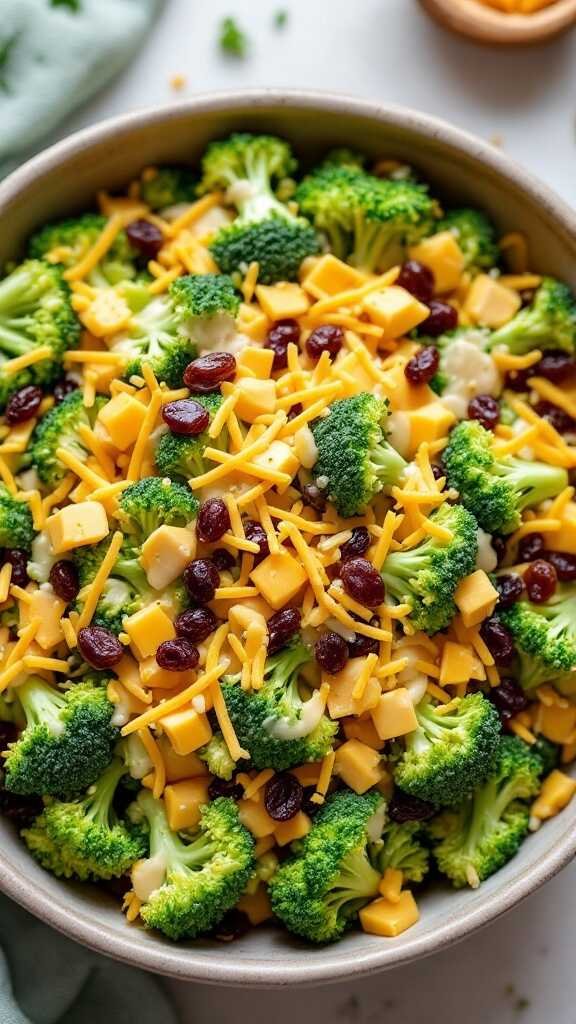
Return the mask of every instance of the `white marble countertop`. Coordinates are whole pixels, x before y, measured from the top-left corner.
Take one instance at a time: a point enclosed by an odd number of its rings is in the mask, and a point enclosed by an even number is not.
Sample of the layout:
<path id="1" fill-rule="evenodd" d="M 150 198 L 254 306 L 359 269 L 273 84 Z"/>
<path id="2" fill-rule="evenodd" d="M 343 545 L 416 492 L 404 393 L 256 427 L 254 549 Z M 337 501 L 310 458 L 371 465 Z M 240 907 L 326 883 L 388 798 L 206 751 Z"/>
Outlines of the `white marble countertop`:
<path id="1" fill-rule="evenodd" d="M 275 86 L 326 88 L 403 104 L 441 116 L 498 143 L 572 202 L 576 201 L 576 34 L 530 51 L 495 52 L 451 37 L 432 24 L 413 0 L 194 0 L 167 0 L 165 11 L 149 44 L 129 70 L 96 100 L 68 120 L 60 135 L 106 116 L 176 99 L 168 81 L 176 72 L 186 76 L 187 84 L 178 97 L 212 89 Z M 575 865 L 516 910 L 477 936 L 426 961 L 358 983 L 281 993 L 229 990 L 169 983 L 184 1024 L 195 1022 L 278 1024 L 329 1020 L 336 1024 L 437 1024 L 513 1024 L 574 1024 L 574 917 L 576 912 Z M 240 62 L 220 57 L 215 40 L 219 19 L 233 13 L 244 26 L 252 42 L 249 59 Z M 273 13 L 280 7 L 289 10 L 289 22 L 281 32 L 272 28 Z"/>

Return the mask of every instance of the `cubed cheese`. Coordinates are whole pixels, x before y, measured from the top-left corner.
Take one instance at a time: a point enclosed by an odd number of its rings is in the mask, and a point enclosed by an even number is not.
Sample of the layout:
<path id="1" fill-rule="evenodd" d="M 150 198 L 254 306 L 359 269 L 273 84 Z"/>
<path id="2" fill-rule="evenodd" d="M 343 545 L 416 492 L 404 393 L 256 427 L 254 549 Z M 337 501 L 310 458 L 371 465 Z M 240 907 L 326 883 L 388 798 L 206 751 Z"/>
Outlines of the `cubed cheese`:
<path id="1" fill-rule="evenodd" d="M 311 827 L 311 819 L 302 811 L 300 811 L 290 819 L 277 825 L 274 835 L 278 846 L 286 846 L 298 839 L 300 839 L 307 835 Z"/>
<path id="2" fill-rule="evenodd" d="M 557 705 L 546 706 L 541 703 L 538 713 L 538 731 L 553 743 L 562 744 L 569 742 L 576 727 L 576 706 L 571 704 L 565 708 Z"/>
<path id="3" fill-rule="evenodd" d="M 381 378 L 381 385 L 384 396 L 388 399 L 391 411 L 404 411 L 419 408 L 435 401 L 436 395 L 427 384 L 417 385 L 410 384 L 405 373 L 405 361 L 400 361 L 394 366 L 384 372 Z"/>
<path id="4" fill-rule="evenodd" d="M 256 289 L 256 296 L 261 307 L 266 316 L 272 321 L 276 321 L 288 318 L 297 318 L 305 314 L 308 310 L 310 301 L 306 293 L 298 284 L 283 282 L 272 286 L 258 285 Z"/>
<path id="5" fill-rule="evenodd" d="M 88 309 L 81 314 L 82 322 L 91 333 L 98 338 L 115 334 L 124 329 L 129 325 L 132 318 L 132 313 L 125 299 L 118 295 L 114 288 L 98 289 L 95 297 L 91 301 Z"/>
<path id="6" fill-rule="evenodd" d="M 499 595 L 485 571 L 479 569 L 463 579 L 460 583 L 455 593 L 455 602 L 461 614 L 464 625 L 468 628 L 479 624 L 483 619 L 492 614 Z"/>
<path id="7" fill-rule="evenodd" d="M 565 551 L 576 555 L 576 502 L 570 501 L 566 506 L 561 517 L 561 527 L 559 531 L 546 534 L 546 547 L 551 550 L 558 551 Z"/>
<path id="8" fill-rule="evenodd" d="M 158 602 L 154 602 L 126 619 L 124 623 L 125 630 L 136 648 L 140 658 L 146 658 L 155 655 L 157 648 L 164 642 L 175 638 L 176 632 L 172 622 Z"/>
<path id="9" fill-rule="evenodd" d="M 384 773 L 379 753 L 356 739 L 351 739 L 342 744 L 336 752 L 334 768 L 335 773 L 341 777 L 345 784 L 359 794 L 363 794 L 379 782 Z"/>
<path id="10" fill-rule="evenodd" d="M 366 280 L 365 276 L 359 271 L 340 260 L 332 254 L 326 254 L 316 261 L 310 272 L 306 276 L 303 282 L 303 288 L 317 299 L 320 299 L 360 287 Z"/>
<path id="11" fill-rule="evenodd" d="M 266 558 L 251 572 L 250 577 L 268 604 L 276 611 L 292 600 L 308 579 L 307 573 L 298 561 L 287 550 L 282 550 L 275 554 L 271 554 Z"/>
<path id="12" fill-rule="evenodd" d="M 272 380 L 263 380 L 246 377 L 238 380 L 235 385 L 236 391 L 239 397 L 234 410 L 240 418 L 246 422 L 251 423 L 260 415 L 274 413 L 276 405 L 276 383 Z"/>
<path id="13" fill-rule="evenodd" d="M 253 457 L 252 462 L 261 467 L 279 472 L 285 473 L 293 478 L 299 467 L 299 461 L 293 450 L 286 442 L 278 440 L 274 440 L 264 452 L 258 455 Z"/>
<path id="14" fill-rule="evenodd" d="M 53 554 L 58 555 L 80 546 L 97 543 L 108 535 L 109 529 L 107 515 L 102 503 L 95 501 L 85 501 L 78 504 L 71 504 L 59 510 L 48 518 L 46 522 L 46 528 L 52 548 Z"/>
<path id="15" fill-rule="evenodd" d="M 187 564 L 194 558 L 196 550 L 196 534 L 194 530 L 181 527 L 162 525 L 152 532 L 143 545 L 140 561 L 146 573 L 148 581 L 151 587 L 157 590 L 163 590 L 181 575 Z"/>
<path id="16" fill-rule="evenodd" d="M 260 884 L 255 893 L 245 893 L 236 904 L 237 909 L 246 915 L 252 926 L 256 926 L 273 917 L 273 913 L 268 895 L 267 888 L 264 884 Z"/>
<path id="17" fill-rule="evenodd" d="M 196 712 L 191 708 L 186 708 L 169 714 L 160 719 L 160 723 L 174 750 L 177 754 L 185 756 L 205 745 L 211 739 L 212 731 L 207 715 Z"/>
<path id="18" fill-rule="evenodd" d="M 272 835 L 279 824 L 272 818 L 268 814 L 263 803 L 255 800 L 249 800 L 243 799 L 238 802 L 239 817 L 242 823 L 253 835 L 257 839 Z"/>
<path id="19" fill-rule="evenodd" d="M 263 348 L 252 346 L 248 346 L 240 351 L 236 357 L 237 363 L 239 369 L 246 369 L 252 373 L 259 379 L 265 380 L 269 378 L 272 371 L 272 367 L 274 359 L 274 351 L 270 348 Z"/>
<path id="20" fill-rule="evenodd" d="M 383 897 L 372 902 L 359 911 L 359 916 L 362 929 L 369 934 L 388 937 L 394 937 L 399 935 L 419 921 L 419 913 L 417 905 L 411 892 L 406 890 L 401 893 L 400 899 L 396 902 L 389 901 Z"/>
<path id="21" fill-rule="evenodd" d="M 417 409 L 411 410 L 405 414 L 409 422 L 409 453 L 411 458 L 420 446 L 424 441 L 431 443 L 444 437 L 456 421 L 456 416 L 439 401 L 437 401 Z"/>
<path id="22" fill-rule="evenodd" d="M 291 769 L 290 774 L 294 775 L 300 782 L 304 788 L 316 786 L 319 780 L 322 766 L 322 762 L 308 762 Z"/>
<path id="23" fill-rule="evenodd" d="M 379 291 L 371 292 L 363 299 L 362 306 L 371 321 L 384 329 L 386 339 L 395 339 L 407 334 L 426 319 L 430 312 L 427 306 L 420 302 L 404 288 L 393 285 Z"/>
<path id="24" fill-rule="evenodd" d="M 409 253 L 411 258 L 420 262 L 430 269 L 434 275 L 435 287 L 435 293 L 440 294 L 451 291 L 458 287 L 464 268 L 465 261 L 464 256 L 453 233 L 449 230 L 435 234 L 417 245 L 410 248 Z"/>
<path id="25" fill-rule="evenodd" d="M 465 683 L 470 680 L 475 664 L 473 651 L 471 647 L 448 640 L 444 645 L 440 670 L 440 685 Z"/>
<path id="26" fill-rule="evenodd" d="M 273 613 L 272 609 L 262 598 L 255 598 L 247 599 L 241 603 L 231 605 L 228 612 L 228 619 L 233 629 L 238 632 L 243 632 L 249 627 L 252 622 L 257 622 L 261 624 L 266 623 Z"/>
<path id="27" fill-rule="evenodd" d="M 415 730 L 418 724 L 413 703 L 408 689 L 401 687 L 381 694 L 377 705 L 370 713 L 376 730 L 381 740 L 386 740 L 404 735 Z"/>
<path id="28" fill-rule="evenodd" d="M 66 603 L 49 590 L 39 589 L 32 594 L 28 610 L 29 620 L 40 618 L 40 625 L 35 637 L 36 643 L 45 651 L 51 650 L 64 640 L 61 625 L 61 621 L 66 608 Z"/>
<path id="29" fill-rule="evenodd" d="M 241 303 L 237 320 L 238 330 L 252 341 L 259 342 L 265 341 L 270 324 L 269 320 L 259 307 L 255 304 L 251 304 Z"/>
<path id="30" fill-rule="evenodd" d="M 368 716 L 365 718 L 360 719 L 353 717 L 346 719 L 343 723 L 343 729 L 346 739 L 357 739 L 375 750 L 380 750 L 385 746 L 385 741 L 380 739 L 371 718 Z"/>
<path id="31" fill-rule="evenodd" d="M 209 781 L 208 777 L 201 778 L 185 780 L 166 786 L 164 793 L 164 799 L 168 821 L 172 831 L 176 832 L 181 830 L 195 827 L 201 819 L 200 808 L 209 802 L 208 791 Z"/>
<path id="32" fill-rule="evenodd" d="M 559 770 L 554 770 L 544 781 L 540 794 L 532 806 L 532 815 L 541 820 L 545 820 L 554 816 L 566 807 L 576 792 L 576 781 Z"/>
<path id="33" fill-rule="evenodd" d="M 166 735 L 158 737 L 158 744 L 160 748 L 166 772 L 166 781 L 170 783 L 203 776 L 209 776 L 209 771 L 206 764 L 201 760 L 195 752 L 184 755 L 177 754 Z"/>
<path id="34" fill-rule="evenodd" d="M 121 392 L 115 395 L 103 406 L 98 415 L 98 420 L 105 428 L 114 446 L 121 451 L 125 451 L 135 443 L 147 411 L 144 404 L 128 394 Z"/>
<path id="35" fill-rule="evenodd" d="M 324 674 L 322 681 L 328 683 L 330 687 L 327 706 L 329 714 L 332 719 L 339 719 L 351 715 L 359 715 L 372 708 L 376 707 L 381 693 L 381 688 L 377 679 L 370 678 L 364 690 L 363 696 L 359 699 L 353 698 L 353 690 L 366 665 L 367 657 L 351 658 L 341 671 L 332 675 Z"/>
<path id="36" fill-rule="evenodd" d="M 497 280 L 486 274 L 480 274 L 474 280 L 468 292 L 464 306 L 464 311 L 474 323 L 494 329 L 502 326 L 512 319 L 521 307 L 521 299 L 519 293 L 501 284 Z"/>
<path id="37" fill-rule="evenodd" d="M 182 688 L 187 685 L 191 684 L 194 680 L 195 674 L 193 670 L 179 672 L 169 671 L 160 667 L 157 662 L 155 656 L 151 656 L 142 659 L 139 664 L 140 681 L 142 686 L 153 689 L 169 689 Z"/>

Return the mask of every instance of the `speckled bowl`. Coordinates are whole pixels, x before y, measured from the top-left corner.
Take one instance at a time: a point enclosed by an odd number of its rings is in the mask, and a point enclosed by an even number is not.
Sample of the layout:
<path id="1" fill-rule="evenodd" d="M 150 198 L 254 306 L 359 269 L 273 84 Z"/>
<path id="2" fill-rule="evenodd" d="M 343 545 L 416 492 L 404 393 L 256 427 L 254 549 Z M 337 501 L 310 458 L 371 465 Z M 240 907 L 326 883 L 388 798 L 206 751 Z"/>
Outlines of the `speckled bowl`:
<path id="1" fill-rule="evenodd" d="M 97 189 L 123 185 L 145 165 L 167 161 L 195 161 L 209 140 L 239 129 L 276 132 L 290 138 L 304 162 L 315 159 L 328 145 L 346 144 L 414 163 L 442 196 L 487 208 L 502 230 L 522 228 L 529 236 L 533 268 L 564 277 L 576 288 L 576 215 L 551 192 L 492 147 L 442 122 L 412 111 L 339 96 L 310 92 L 256 91 L 204 96 L 175 105 L 108 120 L 63 141 L 23 166 L 0 186 L 0 264 L 19 253 L 27 234 L 49 219 L 70 214 L 90 204 Z M 182 979 L 229 985 L 284 986 L 345 980 L 410 962 L 456 942 L 500 916 L 542 885 L 570 861 L 576 850 L 576 803 L 529 838 L 516 858 L 477 891 L 456 892 L 438 887 L 420 897 L 421 922 L 396 939 L 375 938 L 359 931 L 350 933 L 338 945 L 310 949 L 274 928 L 261 928 L 231 945 L 205 941 L 176 945 L 138 927 L 127 926 L 116 902 L 98 888 L 59 882 L 37 867 L 7 822 L 0 820 L 0 888 L 20 904 L 53 927 L 100 952 L 141 967 Z"/>

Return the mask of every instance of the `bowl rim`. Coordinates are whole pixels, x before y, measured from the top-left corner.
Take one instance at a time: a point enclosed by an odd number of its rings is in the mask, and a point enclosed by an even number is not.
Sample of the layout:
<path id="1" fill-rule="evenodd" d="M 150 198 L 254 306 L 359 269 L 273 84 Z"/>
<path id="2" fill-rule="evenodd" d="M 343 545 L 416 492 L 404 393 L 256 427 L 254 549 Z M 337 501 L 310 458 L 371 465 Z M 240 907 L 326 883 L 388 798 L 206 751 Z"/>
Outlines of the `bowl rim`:
<path id="1" fill-rule="evenodd" d="M 141 942 L 141 931 L 128 928 L 123 936 L 93 918 L 89 911 L 72 915 L 66 906 L 55 902 L 52 893 L 42 884 L 31 886 L 22 876 L 16 864 L 3 855 L 0 876 L 0 890 L 56 930 L 102 954 L 175 979 L 232 986 L 279 987 L 296 983 L 306 985 L 343 981 L 348 976 L 360 977 L 411 962 L 454 944 L 506 913 L 560 871 L 576 855 L 576 830 L 567 819 L 566 828 L 538 864 L 520 872 L 509 884 L 457 919 L 450 917 L 431 934 L 414 937 L 409 946 L 395 947 L 393 943 L 375 943 L 374 948 L 351 960 L 349 953 L 338 953 L 339 945 L 324 948 L 321 960 L 306 959 L 304 950 L 301 963 L 286 963 L 279 960 L 263 961 L 259 956 L 236 963 L 233 958 L 198 955 L 193 947 Z M 121 133 L 199 114 L 278 108 L 295 108 L 304 112 L 314 110 L 368 119 L 390 127 L 409 128 L 424 137 L 438 140 L 478 162 L 525 194 L 556 223 L 561 234 L 576 239 L 576 213 L 555 192 L 487 142 L 442 120 L 411 109 L 332 92 L 272 88 L 212 92 L 174 103 L 148 108 L 103 120 L 62 140 L 25 163 L 0 183 L 0 218 L 31 185 L 70 158 Z"/>

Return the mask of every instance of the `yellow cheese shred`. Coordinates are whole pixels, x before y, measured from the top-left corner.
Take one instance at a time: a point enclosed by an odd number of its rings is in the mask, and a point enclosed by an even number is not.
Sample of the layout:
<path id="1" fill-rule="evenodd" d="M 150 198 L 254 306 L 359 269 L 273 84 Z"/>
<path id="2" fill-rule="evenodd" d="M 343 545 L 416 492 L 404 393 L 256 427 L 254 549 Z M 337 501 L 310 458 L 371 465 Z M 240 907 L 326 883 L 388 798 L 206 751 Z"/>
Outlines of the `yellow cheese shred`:
<path id="1" fill-rule="evenodd" d="M 34 349 L 30 352 L 7 361 L 3 363 L 1 368 L 3 376 L 9 376 L 18 373 L 23 369 L 35 364 L 46 359 L 51 359 L 54 355 L 53 349 L 50 346 L 46 345 Z"/>
<path id="2" fill-rule="evenodd" d="M 153 795 L 157 800 L 162 796 L 166 783 L 166 769 L 163 757 L 159 746 L 154 739 L 148 727 L 144 727 L 138 731 L 138 735 L 154 767 L 154 774 Z"/>
<path id="3" fill-rule="evenodd" d="M 326 794 L 332 777 L 335 759 L 335 751 L 330 751 L 323 759 L 321 765 L 320 773 L 315 793 L 311 797 L 312 802 L 318 804 L 324 803 Z"/>
<path id="4" fill-rule="evenodd" d="M 141 715 L 127 723 L 121 730 L 123 736 L 129 735 L 146 726 L 150 725 L 184 706 L 214 683 L 227 669 L 227 665 L 219 664 L 211 670 L 206 672 L 193 683 L 175 696 L 142 713 Z"/>
<path id="5" fill-rule="evenodd" d="M 77 630 L 82 629 L 90 623 L 107 580 L 114 566 L 124 539 L 122 531 L 115 531 L 107 551 L 90 586 L 89 591 L 77 623 Z"/>

